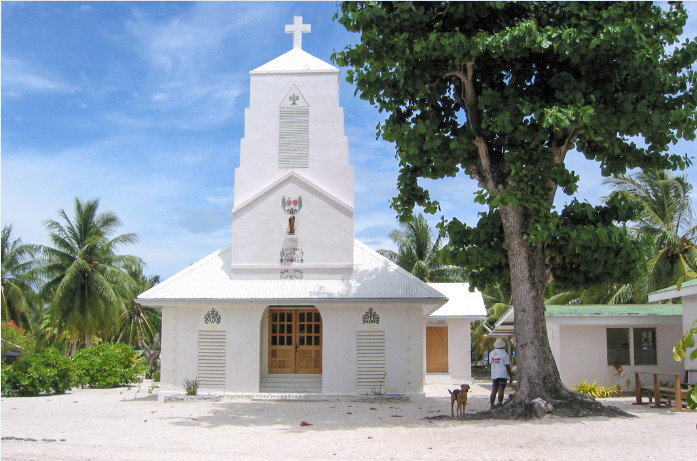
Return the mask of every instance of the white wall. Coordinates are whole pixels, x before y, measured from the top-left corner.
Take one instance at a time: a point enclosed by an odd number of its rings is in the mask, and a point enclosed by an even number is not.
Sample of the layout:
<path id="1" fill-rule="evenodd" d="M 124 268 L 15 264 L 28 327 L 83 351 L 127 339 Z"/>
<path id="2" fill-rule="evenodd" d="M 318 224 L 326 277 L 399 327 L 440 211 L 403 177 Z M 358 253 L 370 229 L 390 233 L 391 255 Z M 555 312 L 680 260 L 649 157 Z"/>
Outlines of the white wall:
<path id="1" fill-rule="evenodd" d="M 552 347 L 563 383 L 570 388 L 579 384 L 584 380 L 595 381 L 604 386 L 609 386 L 619 383 L 626 390 L 626 378 L 631 380 L 630 390 L 634 385 L 634 372 L 653 372 L 682 373 L 682 364 L 672 361 L 672 348 L 679 337 L 681 326 L 677 324 L 622 324 L 600 325 L 557 325 L 548 323 L 548 330 L 558 332 L 558 347 Z M 607 343 L 606 330 L 609 327 L 615 328 L 656 327 L 658 353 L 656 366 L 636 366 L 624 365 L 623 378 L 618 378 L 614 373 L 614 368 L 607 365 Z M 550 343 L 554 342 L 550 337 Z"/>
<path id="2" fill-rule="evenodd" d="M 423 393 L 423 368 L 422 353 L 424 346 L 422 332 L 422 305 L 338 303 L 317 305 L 323 324 L 322 343 L 323 394 L 356 394 L 356 332 L 360 329 L 376 329 L 385 331 L 386 349 L 386 371 L 385 392 L 417 395 Z M 197 374 L 198 342 L 198 331 L 203 328 L 212 328 L 202 324 L 203 315 L 214 306 L 224 320 L 214 328 L 227 331 L 226 372 L 225 393 L 255 393 L 259 391 L 260 378 L 267 369 L 267 306 L 258 304 L 228 306 L 217 304 L 207 304 L 163 309 L 163 327 L 161 388 L 163 392 L 183 392 L 182 380 L 195 378 Z M 370 306 L 380 315 L 380 323 L 376 325 L 363 325 L 361 319 Z M 199 388 L 200 393 L 221 392 L 220 389 Z"/>
<path id="3" fill-rule="evenodd" d="M 682 335 L 690 329 L 696 326 L 694 322 L 697 320 L 697 295 L 690 296 L 686 296 L 682 298 L 683 306 L 683 316 Z M 694 349 L 694 348 L 687 350 L 687 357 L 684 363 L 685 370 L 697 370 L 697 360 L 690 360 L 689 355 Z M 697 372 L 693 372 L 689 374 L 689 382 L 693 383 L 697 382 Z"/>
<path id="4" fill-rule="evenodd" d="M 453 381 L 462 384 L 472 384 L 471 367 L 471 324 L 470 320 L 452 319 L 448 321 L 448 361 L 449 371 Z"/>

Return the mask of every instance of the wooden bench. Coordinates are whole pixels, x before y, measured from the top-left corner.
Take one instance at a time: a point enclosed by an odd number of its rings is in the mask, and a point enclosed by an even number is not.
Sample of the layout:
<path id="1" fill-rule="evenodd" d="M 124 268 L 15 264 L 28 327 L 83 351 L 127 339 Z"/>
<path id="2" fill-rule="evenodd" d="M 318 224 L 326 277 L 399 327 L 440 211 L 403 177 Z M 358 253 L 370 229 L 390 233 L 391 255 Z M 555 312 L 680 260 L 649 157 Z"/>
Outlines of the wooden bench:
<path id="1" fill-rule="evenodd" d="M 642 405 L 644 393 L 648 393 L 649 403 L 651 405 L 653 397 L 653 408 L 671 407 L 674 400 L 675 406 L 674 411 L 686 411 L 687 405 L 682 403 L 686 398 L 686 391 L 690 389 L 693 385 L 688 384 L 688 373 L 695 370 L 686 370 L 684 382 L 681 382 L 680 377 L 678 373 L 661 373 L 635 372 L 635 384 L 636 400 L 635 404 Z M 642 384 L 640 377 L 641 374 L 649 375 L 653 375 L 653 382 L 649 385 Z M 661 376 L 670 378 L 668 380 L 673 382 L 674 387 L 662 386 L 660 379 Z"/>

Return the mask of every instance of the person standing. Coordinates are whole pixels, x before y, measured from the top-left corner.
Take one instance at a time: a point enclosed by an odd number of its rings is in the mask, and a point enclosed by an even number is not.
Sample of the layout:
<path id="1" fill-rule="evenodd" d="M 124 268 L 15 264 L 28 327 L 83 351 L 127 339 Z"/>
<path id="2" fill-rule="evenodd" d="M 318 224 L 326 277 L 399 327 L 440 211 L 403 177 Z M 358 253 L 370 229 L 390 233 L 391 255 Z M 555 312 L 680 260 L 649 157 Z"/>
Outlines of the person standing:
<path id="1" fill-rule="evenodd" d="M 507 380 L 512 384 L 512 375 L 509 356 L 504 349 L 505 343 L 501 338 L 497 338 L 494 344 L 495 349 L 489 354 L 489 362 L 491 366 L 492 389 L 490 397 L 490 407 L 494 409 L 497 392 L 498 394 L 498 405 L 503 404 L 503 398 Z"/>

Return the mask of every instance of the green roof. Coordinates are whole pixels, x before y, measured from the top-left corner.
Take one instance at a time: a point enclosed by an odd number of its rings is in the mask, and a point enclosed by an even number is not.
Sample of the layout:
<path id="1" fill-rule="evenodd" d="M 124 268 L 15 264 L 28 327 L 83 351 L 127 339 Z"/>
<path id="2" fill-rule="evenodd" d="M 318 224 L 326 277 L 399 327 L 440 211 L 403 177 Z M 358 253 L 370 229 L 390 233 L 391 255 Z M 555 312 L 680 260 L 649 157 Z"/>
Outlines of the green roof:
<path id="1" fill-rule="evenodd" d="M 683 282 L 681 285 L 681 289 L 683 288 L 692 286 L 697 285 L 697 278 Z M 652 293 L 660 293 L 678 289 L 676 284 L 672 286 L 668 287 L 654 292 Z"/>
<path id="2" fill-rule="evenodd" d="M 546 316 L 682 316 L 682 304 L 632 304 L 630 305 L 546 305 Z"/>

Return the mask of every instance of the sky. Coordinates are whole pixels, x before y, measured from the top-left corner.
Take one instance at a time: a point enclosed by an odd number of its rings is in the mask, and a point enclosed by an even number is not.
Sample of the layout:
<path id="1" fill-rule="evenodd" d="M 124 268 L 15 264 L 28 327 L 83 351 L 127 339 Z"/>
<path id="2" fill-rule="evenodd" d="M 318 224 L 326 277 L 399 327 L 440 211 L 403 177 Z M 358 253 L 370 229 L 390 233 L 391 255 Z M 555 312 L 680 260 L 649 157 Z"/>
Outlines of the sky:
<path id="1" fill-rule="evenodd" d="M 57 219 L 61 208 L 71 217 L 74 199 L 100 199 L 100 210 L 113 212 L 123 221 L 119 233 L 137 233 L 139 242 L 121 251 L 144 259 L 147 273 L 160 275 L 164 279 L 231 242 L 234 170 L 239 164 L 240 141 L 244 132 L 244 109 L 249 105 L 249 72 L 292 49 L 292 35 L 283 31 L 299 15 L 313 30 L 303 36 L 303 50 L 329 63 L 331 54 L 360 39 L 331 18 L 339 8 L 332 2 L 2 2 L 1 111 L 1 225 L 14 225 L 13 237 L 20 237 L 24 243 L 49 244 L 44 220 Z M 389 204 L 396 191 L 398 165 L 393 144 L 376 139 L 375 127 L 384 117 L 367 102 L 354 95 L 354 88 L 343 79 L 346 69 L 342 69 L 340 104 L 344 109 L 345 129 L 356 179 L 355 236 L 373 249 L 395 248 L 387 235 L 399 225 Z M 441 213 L 428 218 L 432 224 L 455 216 L 473 226 L 480 210 L 473 202 L 476 184 L 464 175 L 444 180 L 423 182 L 441 205 Z M 578 198 L 596 203 L 609 192 L 603 185 L 597 163 L 584 160 L 580 154 L 571 152 L 566 163 L 581 176 Z M 684 36 L 697 37 L 697 3 L 687 3 L 691 16 Z M 683 142 L 674 148 L 681 153 L 697 154 L 696 142 Z M 684 172 L 693 182 L 697 177 L 697 165 Z"/>

